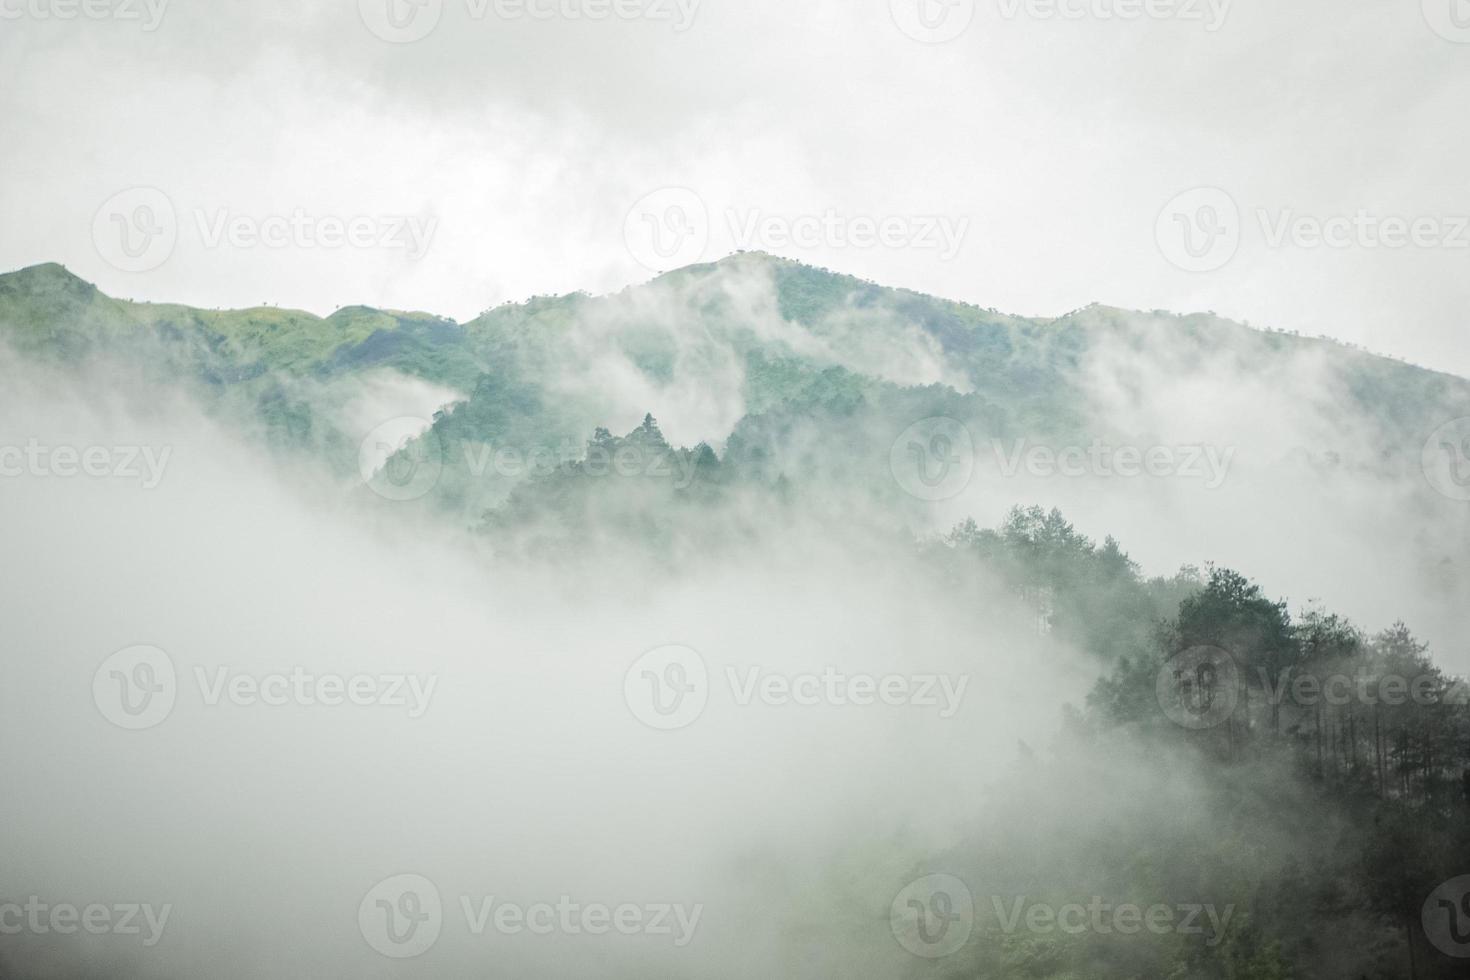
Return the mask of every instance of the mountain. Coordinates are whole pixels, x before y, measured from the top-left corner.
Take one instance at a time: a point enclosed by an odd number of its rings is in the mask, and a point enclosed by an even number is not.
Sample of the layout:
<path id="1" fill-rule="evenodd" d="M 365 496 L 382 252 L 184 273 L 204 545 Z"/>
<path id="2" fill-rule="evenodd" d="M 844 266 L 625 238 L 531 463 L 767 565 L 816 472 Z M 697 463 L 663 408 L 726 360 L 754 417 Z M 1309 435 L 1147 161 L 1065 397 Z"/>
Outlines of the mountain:
<path id="1" fill-rule="evenodd" d="M 272 307 L 222 311 L 113 299 L 54 263 L 0 276 L 0 339 L 28 355 L 69 364 L 99 357 L 127 359 L 158 378 L 183 379 L 219 414 L 260 429 L 273 445 L 317 454 L 343 475 L 357 471 L 360 443 L 391 409 L 373 405 L 373 390 L 420 390 L 415 411 L 396 412 L 433 420 L 433 449 L 444 463 L 430 500 L 470 518 L 504 502 L 536 456 L 571 463 L 599 428 L 628 434 L 651 412 L 676 446 L 705 446 L 766 482 L 797 481 L 847 499 L 856 486 L 895 506 L 888 456 L 894 438 L 918 420 L 944 416 L 963 422 L 974 442 L 1086 445 L 1099 439 L 1145 445 L 1168 440 L 1189 407 L 1161 402 L 1171 387 L 1244 388 L 1267 381 L 1292 419 L 1272 425 L 1298 440 L 1268 446 L 1273 461 L 1295 454 L 1323 466 L 1412 481 L 1427 434 L 1444 421 L 1470 414 L 1470 382 L 1324 340 L 1258 330 L 1212 316 L 1135 312 L 1094 305 L 1051 320 L 1021 317 L 873 283 L 760 253 L 739 253 L 715 263 L 688 267 L 608 296 L 572 294 L 501 306 L 463 324 L 427 313 L 345 307 L 326 317 Z M 1195 441 L 1250 442 L 1256 434 L 1220 419 L 1195 425 Z"/>
<path id="2" fill-rule="evenodd" d="M 160 794 L 163 817 L 126 823 L 186 836 L 199 821 L 233 829 L 247 797 L 294 821 L 344 804 L 379 829 L 383 807 L 425 805 L 406 849 L 439 875 L 476 865 L 487 814 L 536 861 L 605 868 L 612 839 L 631 855 L 642 883 L 670 825 L 699 845 L 666 865 L 719 865 L 712 896 L 740 947 L 767 921 L 774 966 L 742 975 L 801 975 L 819 945 L 851 964 L 819 975 L 1428 979 L 1463 975 L 1458 913 L 1470 854 L 1470 723 L 1462 661 L 1470 510 L 1453 453 L 1469 452 L 1470 382 L 1348 348 L 1217 319 L 1092 306 L 1053 320 L 1010 316 L 756 254 L 740 254 L 605 296 L 540 297 L 459 323 L 429 314 L 347 307 L 328 317 L 271 308 L 217 312 L 113 299 L 54 264 L 0 276 L 0 390 L 0 464 L 31 436 L 167 448 L 177 470 L 153 486 L 0 478 L 5 538 L 18 554 L 7 625 L 15 692 L 72 691 L 71 699 L 12 698 L 18 730 L 101 726 L 99 650 L 158 636 L 202 680 L 209 664 L 371 669 L 373 663 L 443 671 L 446 702 L 422 725 L 366 710 L 309 728 L 307 704 L 265 716 L 189 698 L 158 740 L 72 738 L 65 792 L 136 772 L 140 744 L 193 782 Z M 306 946 L 325 957 L 371 878 L 354 856 L 338 868 L 312 850 L 301 894 L 326 895 Z M 676 735 L 654 680 L 709 707 L 690 740 Z M 867 693 L 804 704 L 796 693 L 855 670 Z M 755 828 L 801 826 L 802 833 L 753 833 L 726 853 L 709 842 L 734 814 Z M 257 857 L 289 835 L 270 825 L 244 853 L 276 896 L 280 867 Z M 51 950 L 0 948 L 0 977 L 31 976 Z M 277 919 L 240 916 L 237 889 L 220 908 L 222 937 L 258 920 L 277 947 Z M 917 684 L 954 683 L 952 713 L 923 711 Z M 752 772 L 776 783 L 770 808 L 739 809 Z M 841 778 L 858 788 L 792 825 Z M 587 842 L 562 820 L 589 812 L 603 830 Z M 365 777 L 364 760 L 389 760 L 392 783 Z M 685 825 L 676 808 L 690 802 L 718 808 Z M 913 703 L 873 698 L 914 679 Z M 212 899 L 195 899 L 190 922 L 209 921 Z M 191 923 L 199 948 L 230 948 Z M 310 772 L 286 764 L 310 744 Z M 634 780 L 628 803 L 608 787 Z M 218 764 L 233 743 L 249 756 Z"/>
<path id="3" fill-rule="evenodd" d="M 980 392 L 1018 419 L 1060 421 L 1070 416 L 1064 405 L 1073 377 L 1099 343 L 1119 338 L 1137 349 L 1165 339 L 1186 353 L 1180 368 L 1193 371 L 1221 356 L 1236 357 L 1249 369 L 1291 355 L 1320 354 L 1364 408 L 1400 418 L 1417 405 L 1467 398 L 1467 381 L 1377 356 L 1328 340 L 1254 329 L 1207 314 L 1143 313 L 1093 305 L 1051 320 L 1010 315 L 869 282 L 760 253 L 738 253 L 716 263 L 687 267 L 613 295 L 596 297 L 578 293 L 497 307 L 464 324 L 426 313 L 347 306 L 326 317 L 272 307 L 224 311 L 114 299 L 54 263 L 0 275 L 0 335 L 19 349 L 61 359 L 152 345 L 213 384 L 243 383 L 274 371 L 321 378 L 386 367 L 439 384 L 468 388 L 488 372 L 544 380 L 563 368 L 568 353 L 561 345 L 596 334 L 604 351 L 622 355 L 655 389 L 675 383 L 681 353 L 708 357 L 729 351 L 751 365 L 742 393 L 756 413 L 807 391 L 814 375 L 829 367 L 904 386 L 937 383 Z"/>

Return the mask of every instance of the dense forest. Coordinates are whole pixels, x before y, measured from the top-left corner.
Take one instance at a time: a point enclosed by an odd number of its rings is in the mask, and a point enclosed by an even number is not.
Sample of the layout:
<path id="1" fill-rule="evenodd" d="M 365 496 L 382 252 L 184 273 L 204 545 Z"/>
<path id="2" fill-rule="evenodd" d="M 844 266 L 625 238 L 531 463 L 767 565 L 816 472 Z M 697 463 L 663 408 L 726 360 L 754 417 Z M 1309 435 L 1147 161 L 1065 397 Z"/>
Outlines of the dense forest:
<path id="1" fill-rule="evenodd" d="M 1031 753 L 1011 792 L 1023 796 L 1062 781 L 1075 766 L 1108 765 L 1112 751 L 1187 769 L 1208 788 L 1209 818 L 1191 822 L 1141 819 L 1133 832 L 1080 798 L 1067 814 L 1044 820 L 1057 831 L 1039 855 L 1041 866 L 1010 861 L 1013 880 L 1049 881 L 1140 904 L 1191 900 L 1235 905 L 1234 928 L 1214 947 L 1173 936 L 1153 942 L 1090 934 L 1020 942 L 999 932 L 952 975 L 997 977 L 1134 976 L 1233 978 L 1459 976 L 1470 936 L 1465 891 L 1470 864 L 1470 695 L 1463 680 L 1445 676 L 1403 622 L 1372 634 L 1319 607 L 1296 616 L 1236 570 L 1186 568 L 1170 579 L 1145 579 L 1111 537 L 1101 547 L 1079 534 L 1056 510 L 1016 509 L 996 531 L 964 523 L 938 547 L 945 558 L 977 560 L 1001 571 L 1021 601 L 1036 609 L 1038 629 L 1094 652 L 1108 667 L 1082 710 L 1071 715 L 1055 759 L 1042 763 Z M 1435 890 L 1459 877 L 1459 886 L 1446 894 Z"/>

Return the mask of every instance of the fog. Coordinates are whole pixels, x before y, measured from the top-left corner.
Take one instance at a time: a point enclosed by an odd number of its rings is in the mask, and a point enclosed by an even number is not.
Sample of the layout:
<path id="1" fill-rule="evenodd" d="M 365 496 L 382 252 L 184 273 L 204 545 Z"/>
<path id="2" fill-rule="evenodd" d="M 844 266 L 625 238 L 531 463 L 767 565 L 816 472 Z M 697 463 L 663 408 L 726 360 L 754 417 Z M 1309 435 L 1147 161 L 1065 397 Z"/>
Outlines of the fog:
<path id="1" fill-rule="evenodd" d="M 391 371 L 272 379 L 365 452 L 349 461 L 270 445 L 245 398 L 158 379 L 156 365 L 102 355 L 64 367 L 0 355 L 0 445 L 24 449 L 24 472 L 0 479 L 5 678 L 0 687 L 0 807 L 9 845 L 0 857 L 0 976 L 914 976 L 945 972 L 905 934 L 902 913 L 937 874 L 970 890 L 978 962 L 1004 954 L 1025 901 L 1118 900 L 1113 874 L 1144 852 L 1162 861 L 1156 891 L 1215 916 L 1206 947 L 1223 941 L 1250 881 L 1276 882 L 1293 857 L 1337 873 L 1331 843 L 1350 823 L 1312 797 L 1285 761 L 1266 757 L 1251 774 L 1208 771 L 1185 749 L 1086 728 L 1078 719 L 1107 663 L 1069 647 L 1027 597 L 978 562 L 933 560 L 941 536 L 967 517 L 996 526 L 1017 503 L 1058 507 L 1093 539 L 1113 535 L 1150 576 L 1209 561 L 1241 569 L 1300 611 L 1320 601 L 1371 632 L 1405 618 L 1450 671 L 1470 666 L 1454 639 L 1455 611 L 1467 596 L 1454 533 L 1466 515 L 1426 486 L 1419 450 L 1440 419 L 1366 414 L 1335 347 L 1270 348 L 1269 336 L 1215 323 L 1203 347 L 1176 318 L 1096 309 L 1081 313 L 1092 344 L 1069 376 L 1082 424 L 986 430 L 977 411 L 965 485 L 947 499 L 916 499 L 892 464 L 896 421 L 871 404 L 840 420 L 798 414 L 772 444 L 782 471 L 810 479 L 784 494 L 747 483 L 674 506 L 661 486 L 605 480 L 587 501 L 526 483 L 506 526 L 470 533 L 460 511 L 374 493 L 361 480 L 400 446 L 369 437 L 393 418 L 426 417 L 471 395 Z M 767 264 L 736 265 L 579 305 L 554 331 L 530 324 L 513 368 L 565 401 L 569 417 L 631 428 L 650 409 L 677 448 L 704 441 L 724 453 L 741 419 L 762 408 L 745 370 L 755 349 L 876 376 L 895 385 L 948 385 L 957 406 L 984 405 L 964 362 L 899 314 L 850 302 L 804 328 L 782 316 Z M 1057 458 L 1092 448 L 1169 449 L 1165 473 L 1048 470 L 1026 454 L 1039 445 Z M 1223 854 L 1231 882 L 1194 874 L 1195 853 Z M 1350 913 L 1324 928 L 1334 936 L 1372 927 Z M 1090 937 L 1129 964 L 1142 948 Z M 1233 855 L 1243 819 L 1256 848 Z"/>
<path id="2" fill-rule="evenodd" d="M 1085 532 L 1097 537 L 1113 533 L 1148 572 L 1163 575 L 1185 564 L 1211 562 L 1245 571 L 1297 610 L 1319 601 L 1373 631 L 1401 619 L 1430 641 L 1437 662 L 1456 673 L 1470 672 L 1458 611 L 1470 598 L 1470 578 L 1464 570 L 1464 544 L 1470 521 L 1464 502 L 1435 493 L 1427 482 L 1420 453 L 1430 434 L 1470 406 L 1415 414 L 1424 404 L 1404 400 L 1395 420 L 1369 413 L 1354 397 L 1356 385 L 1341 372 L 1343 349 L 1330 345 L 1266 354 L 1259 334 L 1224 332 L 1205 349 L 1182 333 L 1176 318 L 1128 314 L 1122 335 L 1101 334 L 1075 378 L 1086 399 L 1086 422 L 1078 446 L 1173 450 L 1173 468 L 1160 473 L 1074 475 L 1014 465 L 1017 452 L 1043 446 L 1060 451 L 1075 440 L 1040 437 L 977 441 L 975 476 L 965 492 L 943 506 L 941 523 L 969 516 L 993 525 L 1019 500 L 1059 508 Z"/>
<path id="3" fill-rule="evenodd" d="M 962 605 L 899 550 L 849 549 L 840 540 L 772 540 L 675 583 L 629 578 L 642 563 L 603 553 L 596 567 L 497 570 L 442 529 L 394 519 L 329 492 L 320 477 L 279 462 L 175 398 L 130 386 L 118 367 L 70 383 L 33 368 L 10 370 L 0 409 L 6 444 L 171 447 L 166 478 L 150 491 L 123 478 L 35 478 L 0 482 L 6 670 L 0 714 L 6 895 L 15 900 L 172 906 L 154 946 L 139 935 L 5 937 L 20 975 L 180 976 L 336 975 L 827 976 L 858 968 L 895 974 L 908 956 L 887 933 L 887 906 L 924 856 L 954 842 L 1021 740 L 1045 745 L 1058 721 L 1058 693 L 1080 700 L 1096 670 L 1042 641 L 980 581 Z M 660 903 L 703 909 L 687 945 L 663 935 L 472 934 L 460 906 L 492 896 L 499 902 Z M 752 667 L 788 676 L 806 672 L 967 677 L 951 717 L 938 705 L 737 703 Z M 432 677 L 427 706 L 238 703 L 214 692 L 221 676 L 289 674 L 299 666 L 307 675 Z M 671 643 L 696 649 L 710 668 L 709 705 L 693 725 L 663 732 L 641 722 L 625 699 L 625 673 L 644 653 Z M 377 955 L 358 927 L 358 906 L 380 881 L 406 872 L 429 878 L 443 899 L 442 933 L 430 951 L 402 963 Z M 110 656 L 142 644 L 166 652 L 178 679 L 173 711 L 152 727 L 129 731 L 107 718 L 93 680 Z M 884 855 L 829 898 L 822 880 L 829 856 L 874 850 Z"/>
<path id="4" fill-rule="evenodd" d="M 1202 20 L 1062 16 L 1063 5 L 955 2 L 944 9 L 975 12 L 972 26 L 949 44 L 921 44 L 901 32 L 887 0 L 702 2 L 688 31 L 658 20 L 496 17 L 494 5 L 446 0 L 440 24 L 419 43 L 387 44 L 364 26 L 365 3 L 237 3 L 168 3 L 156 30 L 117 19 L 9 16 L 0 43 L 0 105 L 12 124 L 0 182 L 0 267 L 58 259 L 114 294 L 235 307 L 268 300 L 325 314 L 344 302 L 441 311 L 465 319 L 489 304 L 537 293 L 612 289 L 647 278 L 622 241 L 623 220 L 639 198 L 661 187 L 689 187 L 705 199 L 713 229 L 707 259 L 741 245 L 732 232 L 752 216 L 944 215 L 971 228 L 956 259 L 925 248 L 785 247 L 782 254 L 1008 310 L 1049 317 L 1095 300 L 1128 306 L 1218 310 L 1232 317 L 1335 336 L 1465 374 L 1463 244 L 1447 248 L 1273 247 L 1256 211 L 1329 219 L 1367 211 L 1406 218 L 1463 216 L 1464 129 L 1453 124 L 1466 97 L 1465 49 L 1430 26 L 1452 3 L 1287 4 L 1238 0 L 1215 32 Z M 398 250 L 210 246 L 195 215 L 287 216 L 299 208 L 314 216 L 412 215 L 440 220 L 430 251 L 416 262 Z M 1153 239 L 1154 221 L 1171 197 L 1200 185 L 1225 188 L 1240 207 L 1241 253 L 1228 267 L 1204 276 L 1172 268 Z M 138 185 L 160 188 L 179 211 L 179 254 L 146 275 L 114 270 L 95 252 L 92 217 L 113 194 Z M 43 0 L 15 1 L 6 11 L 50 10 Z"/>
<path id="5" fill-rule="evenodd" d="M 1470 606 L 1470 286 L 1465 188 L 1470 0 L 727 0 L 0 0 L 0 980 L 483 977 L 1330 980 L 1443 980 L 1470 959 L 1470 687 L 1463 611 Z"/>
<path id="6" fill-rule="evenodd" d="M 1077 431 L 988 433 L 970 420 L 973 473 L 955 495 L 902 510 L 912 532 L 940 535 L 967 517 L 994 526 L 1018 503 L 1056 507 L 1094 539 L 1113 534 L 1149 574 L 1167 575 L 1184 565 L 1213 563 L 1243 570 L 1298 610 L 1320 602 L 1374 631 L 1402 619 L 1429 641 L 1437 661 L 1454 672 L 1470 673 L 1470 653 L 1461 640 L 1458 610 L 1470 597 L 1463 543 L 1470 521 L 1464 502 L 1437 494 L 1427 482 L 1421 454 L 1431 432 L 1470 410 L 1457 378 L 1416 374 L 1375 405 L 1360 401 L 1364 382 L 1350 374 L 1368 355 L 1328 341 L 1276 345 L 1282 337 L 1209 318 L 1193 330 L 1179 317 L 1095 308 L 1079 313 L 1090 345 L 1077 368 L 1064 378 L 1077 394 Z M 605 423 L 621 434 L 651 411 L 674 445 L 723 447 L 740 418 L 768 407 L 752 394 L 745 371 L 747 351 L 794 356 L 906 386 L 942 384 L 964 394 L 975 390 L 963 363 L 904 315 L 851 303 L 806 325 L 783 318 L 769 263 L 751 257 L 699 275 L 676 275 L 583 305 L 562 330 L 530 340 L 539 377 L 583 413 L 585 430 Z M 805 491 L 823 500 L 819 511 L 840 510 L 881 526 L 892 525 L 895 513 L 874 507 L 859 477 L 867 460 L 848 460 L 824 425 L 796 420 L 779 447 L 792 461 L 829 452 L 828 480 Z M 1173 465 L 1160 473 L 1035 471 L 1025 460 L 1033 449 L 1088 449 L 1095 442 L 1111 449 L 1169 449 Z M 892 436 L 875 418 L 872 432 L 842 433 L 845 442 L 885 457 Z M 663 352 L 668 372 L 656 378 L 637 362 L 651 350 Z M 1436 378 L 1450 384 L 1449 397 L 1419 397 Z M 1042 390 L 1039 396 L 1067 402 L 1072 393 Z"/>

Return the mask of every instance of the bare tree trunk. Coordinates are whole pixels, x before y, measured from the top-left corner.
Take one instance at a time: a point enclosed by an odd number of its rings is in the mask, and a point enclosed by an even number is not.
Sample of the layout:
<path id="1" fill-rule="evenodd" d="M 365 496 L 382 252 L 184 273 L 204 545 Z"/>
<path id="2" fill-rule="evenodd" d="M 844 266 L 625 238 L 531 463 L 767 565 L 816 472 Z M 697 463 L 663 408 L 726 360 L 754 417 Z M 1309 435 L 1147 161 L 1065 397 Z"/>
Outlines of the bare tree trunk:
<path id="1" fill-rule="evenodd" d="M 1374 753 L 1376 781 L 1380 798 L 1384 798 L 1386 794 L 1382 738 L 1380 722 L 1380 705 L 1375 700 L 1374 709 Z"/>
<path id="2" fill-rule="evenodd" d="M 1349 768 L 1355 775 L 1358 770 L 1356 726 L 1355 714 L 1350 714 L 1348 722 L 1348 736 Z"/>
<path id="3" fill-rule="evenodd" d="M 1325 776 L 1324 761 L 1323 728 L 1323 711 L 1320 701 L 1315 706 L 1315 722 L 1317 749 L 1317 763 L 1319 780 Z"/>

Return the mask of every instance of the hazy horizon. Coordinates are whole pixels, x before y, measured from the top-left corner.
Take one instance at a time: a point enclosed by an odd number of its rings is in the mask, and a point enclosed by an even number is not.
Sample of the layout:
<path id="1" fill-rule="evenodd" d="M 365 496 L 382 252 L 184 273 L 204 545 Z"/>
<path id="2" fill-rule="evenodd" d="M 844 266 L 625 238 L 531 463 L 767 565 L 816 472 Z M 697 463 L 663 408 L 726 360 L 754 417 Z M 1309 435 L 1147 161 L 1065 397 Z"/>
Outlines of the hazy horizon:
<path id="1" fill-rule="evenodd" d="M 56 259 L 113 295 L 235 308 L 265 302 L 322 312 L 347 303 L 436 310 L 462 321 L 484 308 L 535 294 L 614 290 L 648 277 L 624 238 L 626 218 L 664 188 L 692 190 L 691 228 L 707 245 L 671 266 L 754 246 L 882 282 L 1026 315 L 1052 317 L 1095 301 L 1127 309 L 1213 310 L 1233 319 L 1332 337 L 1464 376 L 1470 371 L 1462 335 L 1470 285 L 1461 268 L 1470 246 L 1459 170 L 1470 136 L 1453 122 L 1470 89 L 1470 34 L 1450 18 L 1455 0 L 1342 5 L 1174 0 L 1115 17 L 1109 2 L 819 0 L 805 5 L 640 0 L 626 17 L 574 4 L 552 17 L 548 0 L 393 0 L 412 29 L 393 33 L 377 3 L 217 5 L 135 0 L 110 17 L 39 17 L 17 1 L 0 41 L 0 111 L 14 122 L 0 164 L 1 266 Z M 411 217 L 438 224 L 423 252 L 375 241 L 358 247 L 262 246 L 220 236 L 220 221 L 290 216 L 300 208 L 312 220 Z M 167 260 L 144 272 L 121 271 L 96 251 L 93 219 L 118 195 L 137 187 L 158 190 L 176 212 L 177 242 Z M 1156 227 L 1180 210 L 1237 242 L 1199 265 Z M 854 244 L 848 225 L 864 217 L 903 223 L 887 243 Z M 964 228 L 956 249 L 918 225 L 929 218 Z M 845 227 L 786 238 L 791 226 L 831 214 Z M 93 67 L 106 67 L 115 84 L 88 84 Z M 930 31 L 905 4 L 943 27 Z M 44 91 L 46 111 L 26 101 Z"/>

